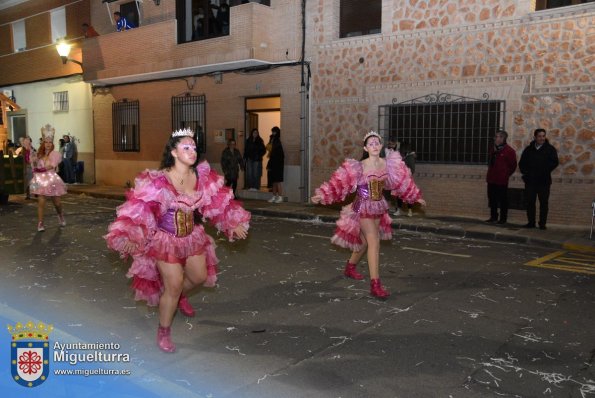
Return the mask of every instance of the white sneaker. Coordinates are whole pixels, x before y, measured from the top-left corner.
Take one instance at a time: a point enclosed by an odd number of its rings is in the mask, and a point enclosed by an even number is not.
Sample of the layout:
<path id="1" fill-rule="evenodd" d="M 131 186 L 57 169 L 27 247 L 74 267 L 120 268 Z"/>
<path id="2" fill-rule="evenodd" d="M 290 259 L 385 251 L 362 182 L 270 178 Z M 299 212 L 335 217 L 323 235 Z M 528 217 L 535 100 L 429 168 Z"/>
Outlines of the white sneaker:
<path id="1" fill-rule="evenodd" d="M 276 196 L 276 200 L 275 198 L 274 203 L 282 203 L 284 200 L 282 196 Z"/>
<path id="2" fill-rule="evenodd" d="M 402 214 L 400 209 L 398 209 L 392 214 L 395 216 L 401 216 Z"/>
<path id="3" fill-rule="evenodd" d="M 408 215 L 408 217 L 412 217 L 413 213 L 412 214 L 412 209 L 408 209 L 407 217 Z"/>
<path id="4" fill-rule="evenodd" d="M 276 201 L 276 196 L 271 197 L 268 201 L 270 203 L 275 203 Z"/>

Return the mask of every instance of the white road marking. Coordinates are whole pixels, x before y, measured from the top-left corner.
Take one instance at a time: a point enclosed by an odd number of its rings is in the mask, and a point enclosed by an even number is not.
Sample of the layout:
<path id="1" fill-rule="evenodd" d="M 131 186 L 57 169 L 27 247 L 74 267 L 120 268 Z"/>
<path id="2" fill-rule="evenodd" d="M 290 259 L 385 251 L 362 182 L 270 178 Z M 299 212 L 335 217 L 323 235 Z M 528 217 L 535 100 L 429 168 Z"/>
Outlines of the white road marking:
<path id="1" fill-rule="evenodd" d="M 471 255 L 461 254 L 449 253 L 424 249 L 420 249 L 409 247 L 404 246 L 400 249 L 407 250 L 416 251 L 428 253 L 435 254 L 450 256 L 460 257 L 464 258 L 468 258 L 472 257 Z"/>

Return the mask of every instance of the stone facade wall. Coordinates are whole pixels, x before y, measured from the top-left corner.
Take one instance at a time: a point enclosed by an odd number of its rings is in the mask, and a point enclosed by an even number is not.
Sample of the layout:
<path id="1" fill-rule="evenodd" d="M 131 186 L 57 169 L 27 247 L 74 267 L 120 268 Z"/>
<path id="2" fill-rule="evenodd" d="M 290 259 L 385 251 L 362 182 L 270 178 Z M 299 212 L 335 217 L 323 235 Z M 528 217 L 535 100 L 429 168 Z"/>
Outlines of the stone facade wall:
<path id="1" fill-rule="evenodd" d="M 484 92 L 490 99 L 506 101 L 505 127 L 509 132 L 509 142 L 517 151 L 517 157 L 531 140 L 534 128 L 545 127 L 551 143 L 558 148 L 561 164 L 554 174 L 552 201 L 561 200 L 570 193 L 578 206 L 590 206 L 595 187 L 594 155 L 595 61 L 595 3 L 531 13 L 531 1 L 435 0 L 383 1 L 382 34 L 339 39 L 339 0 L 319 0 L 308 5 L 308 53 L 313 61 L 311 133 L 313 137 L 311 189 L 330 175 L 344 157 L 359 157 L 361 153 L 361 138 L 365 132 L 379 127 L 378 106 L 391 104 L 394 98 L 399 102 L 438 92 L 481 98 Z M 418 169 L 418 181 L 426 193 L 429 213 L 485 216 L 485 167 L 465 165 L 422 165 Z M 561 223 L 583 223 L 586 219 L 584 211 L 566 206 L 562 212 L 551 204 L 551 221 Z M 523 186 L 519 175 L 515 174 L 511 182 L 512 186 Z M 467 204 L 460 206 L 463 195 Z M 557 197 L 557 189 L 565 193 Z"/>

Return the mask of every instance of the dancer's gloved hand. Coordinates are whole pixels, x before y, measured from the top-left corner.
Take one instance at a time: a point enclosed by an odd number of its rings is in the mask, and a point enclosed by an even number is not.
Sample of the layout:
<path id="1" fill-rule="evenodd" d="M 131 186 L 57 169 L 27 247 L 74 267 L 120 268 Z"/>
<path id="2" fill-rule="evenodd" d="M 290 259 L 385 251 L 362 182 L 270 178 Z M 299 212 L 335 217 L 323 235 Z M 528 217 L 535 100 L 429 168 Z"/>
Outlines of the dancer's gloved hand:
<path id="1" fill-rule="evenodd" d="M 311 197 L 311 201 L 315 204 L 319 204 L 322 200 L 322 197 L 319 195 L 314 195 L 316 196 Z"/>

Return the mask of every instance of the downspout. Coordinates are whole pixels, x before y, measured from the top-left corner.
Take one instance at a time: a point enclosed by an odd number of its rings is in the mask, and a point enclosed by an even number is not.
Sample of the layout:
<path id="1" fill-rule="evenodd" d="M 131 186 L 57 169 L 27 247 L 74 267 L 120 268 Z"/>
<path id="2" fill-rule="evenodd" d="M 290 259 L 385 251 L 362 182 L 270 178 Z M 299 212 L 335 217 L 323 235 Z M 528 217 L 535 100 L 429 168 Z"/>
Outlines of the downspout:
<path id="1" fill-rule="evenodd" d="M 310 71 L 309 65 L 306 65 L 305 56 L 306 14 L 306 0 L 301 0 L 302 26 L 302 31 L 301 68 L 301 76 L 300 93 L 301 97 L 300 120 L 300 142 L 301 162 L 300 185 L 300 202 L 307 202 L 309 199 L 309 174 L 310 170 L 309 149 L 309 76 Z M 308 78 L 305 77 L 305 67 L 308 66 Z"/>

